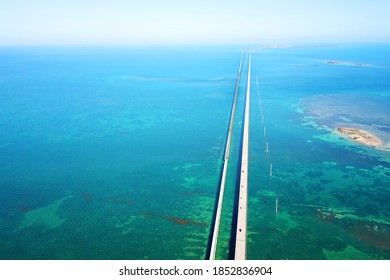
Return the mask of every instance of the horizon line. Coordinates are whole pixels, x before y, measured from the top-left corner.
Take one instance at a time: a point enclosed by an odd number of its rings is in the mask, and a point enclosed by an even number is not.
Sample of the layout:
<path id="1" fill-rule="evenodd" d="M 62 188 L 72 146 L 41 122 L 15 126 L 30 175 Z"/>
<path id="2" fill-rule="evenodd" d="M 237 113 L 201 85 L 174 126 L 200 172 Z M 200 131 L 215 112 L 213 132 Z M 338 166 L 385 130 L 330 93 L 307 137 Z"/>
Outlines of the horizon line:
<path id="1" fill-rule="evenodd" d="M 181 42 L 173 43 L 0 43 L 0 47 L 157 47 L 194 46 L 202 47 L 223 46 L 229 47 L 230 46 L 244 46 L 247 48 L 248 46 L 259 47 L 259 46 L 272 48 L 273 45 L 275 48 L 282 47 L 298 47 L 303 46 L 308 47 L 312 46 L 341 45 L 375 44 L 390 44 L 390 40 L 388 41 L 341 41 L 320 41 L 314 40 L 312 41 L 284 41 L 286 42 L 279 41 L 271 42 L 273 41 L 265 42 L 252 42 L 232 43 L 234 42 L 227 43 L 205 42 L 197 43 L 191 42 L 185 43 Z"/>

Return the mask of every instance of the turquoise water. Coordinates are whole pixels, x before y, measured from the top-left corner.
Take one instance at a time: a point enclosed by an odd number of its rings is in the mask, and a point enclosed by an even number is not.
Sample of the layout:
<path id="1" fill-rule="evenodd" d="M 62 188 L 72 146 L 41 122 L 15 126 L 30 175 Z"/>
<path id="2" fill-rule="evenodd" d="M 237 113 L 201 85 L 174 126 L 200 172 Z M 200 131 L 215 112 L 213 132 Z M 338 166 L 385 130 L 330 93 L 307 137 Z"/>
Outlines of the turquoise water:
<path id="1" fill-rule="evenodd" d="M 206 259 L 222 165 L 223 154 L 241 51 L 240 47 L 164 48 L 26 48 L 0 48 L 0 238 L 2 245 L 0 259 Z M 355 46 L 301 47 L 257 50 L 253 55 L 252 74 L 248 223 L 248 259 L 390 259 L 390 153 L 386 144 L 390 143 L 390 45 Z M 233 213 L 241 137 L 246 76 L 244 71 L 240 86 L 217 256 L 221 260 L 231 257 Z M 385 144 L 377 149 L 362 146 L 345 139 L 336 133 L 335 127 L 348 125 L 371 131 L 382 138 Z M 262 112 L 256 87 L 256 75 L 259 81 Z M 279 202 L 278 212 L 274 213 L 276 196 Z M 329 61 L 345 61 L 347 64 L 330 64 Z M 272 162 L 273 176 L 269 177 L 269 166 Z M 269 153 L 265 152 L 265 142 L 269 142 Z M 357 66 L 352 63 L 371 64 L 367 66 Z M 266 137 L 263 133 L 264 125 L 267 129 Z"/>

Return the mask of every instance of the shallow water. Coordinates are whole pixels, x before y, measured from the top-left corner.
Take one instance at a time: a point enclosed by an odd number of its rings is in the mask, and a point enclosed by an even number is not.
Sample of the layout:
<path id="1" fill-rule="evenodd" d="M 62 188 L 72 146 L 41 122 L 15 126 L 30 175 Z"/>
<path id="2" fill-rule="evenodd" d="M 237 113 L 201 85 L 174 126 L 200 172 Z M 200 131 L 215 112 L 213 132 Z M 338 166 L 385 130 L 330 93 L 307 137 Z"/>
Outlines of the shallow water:
<path id="1" fill-rule="evenodd" d="M 2 242 L 1 259 L 205 259 L 220 177 L 225 143 L 241 49 L 237 47 L 213 48 L 130 49 L 122 48 L 0 48 L 0 189 L 0 234 Z M 390 152 L 365 147 L 340 137 L 332 131 L 338 124 L 351 124 L 369 128 L 387 143 L 389 131 L 390 73 L 389 45 L 337 46 L 264 49 L 253 54 L 249 178 L 248 259 L 390 259 L 390 210 L 387 202 L 390 197 Z M 233 209 L 237 179 L 246 80 L 243 72 L 237 107 L 217 257 L 223 259 L 231 257 Z M 371 64 L 379 67 L 363 67 L 328 64 L 328 59 Z M 257 75 L 259 80 L 261 111 L 255 79 Z M 272 162 L 274 175 L 269 176 L 269 166 Z M 276 196 L 279 202 L 277 214 L 274 209 Z M 269 153 L 265 152 L 265 142 L 269 142 Z"/>

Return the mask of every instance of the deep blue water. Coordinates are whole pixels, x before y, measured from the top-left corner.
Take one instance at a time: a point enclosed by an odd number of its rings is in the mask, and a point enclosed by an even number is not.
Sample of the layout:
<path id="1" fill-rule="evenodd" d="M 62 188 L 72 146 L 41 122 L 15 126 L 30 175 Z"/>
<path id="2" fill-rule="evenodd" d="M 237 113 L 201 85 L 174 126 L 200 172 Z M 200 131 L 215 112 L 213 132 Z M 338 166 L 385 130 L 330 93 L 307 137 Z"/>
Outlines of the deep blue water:
<path id="1" fill-rule="evenodd" d="M 237 72 L 242 48 L 231 47 L 123 48 L 27 47 L 0 48 L 0 238 L 2 245 L 0 259 L 205 259 L 210 235 Z M 257 50 L 253 53 L 252 70 L 248 223 L 248 259 L 390 259 L 390 152 L 386 151 L 390 142 L 390 45 L 329 45 Z M 217 257 L 223 259 L 231 257 L 231 235 L 241 136 L 246 76 L 245 70 L 240 86 Z M 363 146 L 344 139 L 334 131 L 337 127 L 347 125 L 365 129 L 379 136 L 385 144 L 379 150 Z M 347 64 L 335 65 L 328 61 L 343 61 Z M 275 213 L 275 198 L 279 200 L 279 210 Z M 269 167 L 272 162 L 274 175 L 269 177 Z M 259 79 L 260 101 L 255 78 Z M 269 153 L 265 152 L 265 142 L 269 142 Z M 370 64 L 361 68 L 353 63 Z"/>

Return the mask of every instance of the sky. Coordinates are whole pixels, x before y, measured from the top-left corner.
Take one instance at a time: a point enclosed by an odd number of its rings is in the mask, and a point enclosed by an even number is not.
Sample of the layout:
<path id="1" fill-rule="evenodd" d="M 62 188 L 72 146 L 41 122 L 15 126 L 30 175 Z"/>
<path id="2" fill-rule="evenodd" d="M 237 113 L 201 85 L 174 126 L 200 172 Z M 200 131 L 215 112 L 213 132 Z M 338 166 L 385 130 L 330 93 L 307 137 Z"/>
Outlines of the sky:
<path id="1" fill-rule="evenodd" d="M 81 44 L 94 45 L 181 44 L 231 44 L 299 42 L 390 42 L 390 0 L 238 0 L 234 1 L 228 0 L 104 0 L 0 0 L 0 45 L 24 45 Z"/>

